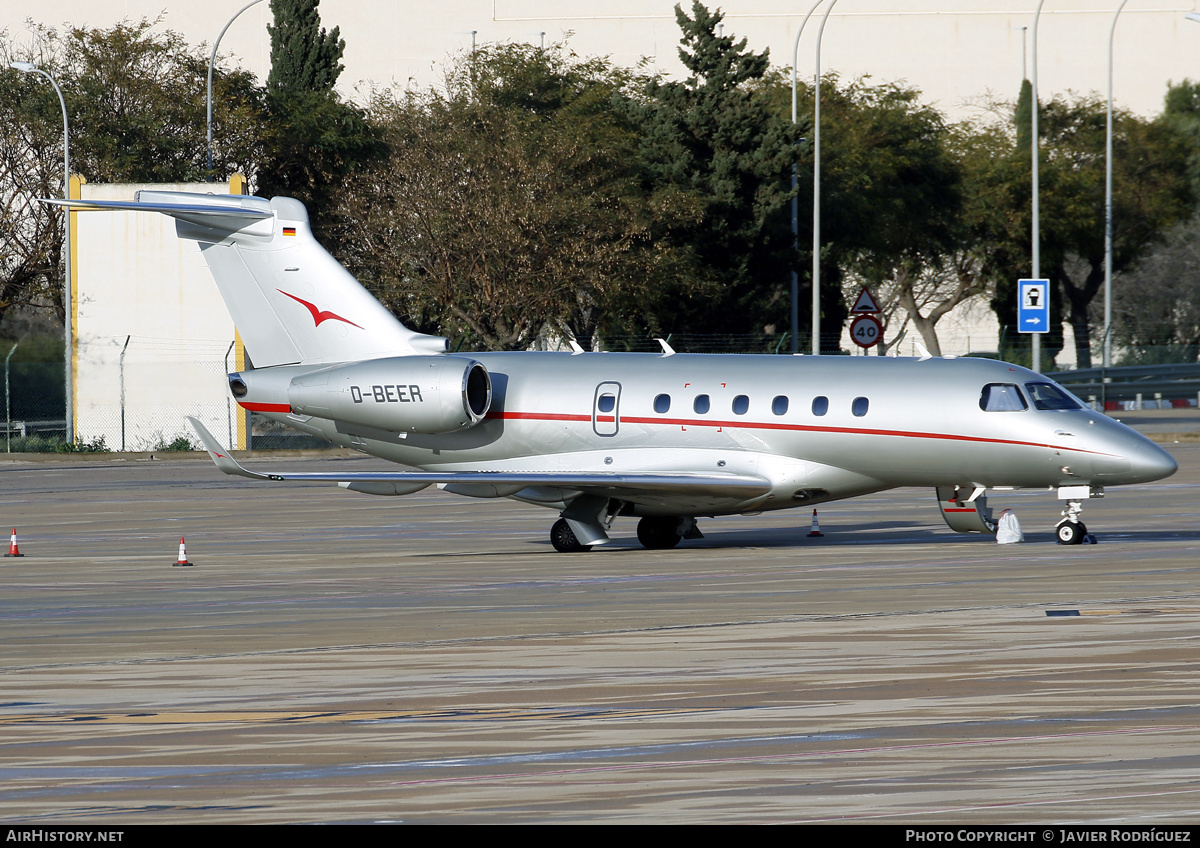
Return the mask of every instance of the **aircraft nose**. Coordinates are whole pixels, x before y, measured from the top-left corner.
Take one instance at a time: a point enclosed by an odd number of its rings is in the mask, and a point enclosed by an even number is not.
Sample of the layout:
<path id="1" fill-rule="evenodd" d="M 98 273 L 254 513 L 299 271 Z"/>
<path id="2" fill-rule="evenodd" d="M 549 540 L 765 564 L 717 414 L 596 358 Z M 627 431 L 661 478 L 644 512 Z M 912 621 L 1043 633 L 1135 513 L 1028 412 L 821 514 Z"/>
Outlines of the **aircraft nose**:
<path id="1" fill-rule="evenodd" d="M 1163 479 L 1172 475 L 1177 471 L 1178 465 L 1175 459 L 1166 451 L 1155 444 L 1146 440 L 1130 456 L 1132 473 L 1138 478 L 1139 482 L 1146 482 Z"/>

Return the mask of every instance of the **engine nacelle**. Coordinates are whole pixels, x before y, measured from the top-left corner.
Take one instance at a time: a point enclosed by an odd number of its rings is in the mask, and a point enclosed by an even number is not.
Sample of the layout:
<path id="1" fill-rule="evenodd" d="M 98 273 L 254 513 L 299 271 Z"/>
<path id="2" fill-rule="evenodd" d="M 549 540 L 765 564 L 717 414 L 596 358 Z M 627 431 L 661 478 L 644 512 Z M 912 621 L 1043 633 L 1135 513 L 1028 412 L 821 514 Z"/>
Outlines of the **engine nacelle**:
<path id="1" fill-rule="evenodd" d="M 455 356 L 408 356 L 372 360 L 324 368 L 292 379 L 287 390 L 287 399 L 293 413 L 336 420 L 389 431 L 439 434 L 469 428 L 483 420 L 490 407 L 492 392 L 490 378 L 484 366 L 477 361 Z"/>

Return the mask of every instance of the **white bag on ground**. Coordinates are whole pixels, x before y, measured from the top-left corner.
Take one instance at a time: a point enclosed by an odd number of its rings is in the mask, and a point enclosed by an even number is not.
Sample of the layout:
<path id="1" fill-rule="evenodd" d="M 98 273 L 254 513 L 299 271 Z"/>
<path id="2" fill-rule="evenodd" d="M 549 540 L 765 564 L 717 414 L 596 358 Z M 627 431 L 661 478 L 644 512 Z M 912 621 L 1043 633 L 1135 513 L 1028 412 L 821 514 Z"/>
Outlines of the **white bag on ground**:
<path id="1" fill-rule="evenodd" d="M 1005 509 L 1001 514 L 998 524 L 996 539 L 998 544 L 1010 544 L 1023 542 L 1023 534 L 1017 518 L 1011 509 Z"/>

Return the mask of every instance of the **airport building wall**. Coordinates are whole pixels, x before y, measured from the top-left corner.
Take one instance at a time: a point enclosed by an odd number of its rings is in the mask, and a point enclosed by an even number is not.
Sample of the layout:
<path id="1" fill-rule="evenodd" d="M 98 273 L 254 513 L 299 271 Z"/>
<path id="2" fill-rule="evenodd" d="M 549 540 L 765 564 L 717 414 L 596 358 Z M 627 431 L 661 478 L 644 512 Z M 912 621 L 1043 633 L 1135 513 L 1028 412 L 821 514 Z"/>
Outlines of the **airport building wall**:
<path id="1" fill-rule="evenodd" d="M 75 413 L 77 440 L 89 444 L 101 439 L 112 450 L 159 450 L 181 437 L 196 442 L 185 416 L 196 416 L 229 444 L 245 446 L 245 419 L 229 394 L 225 374 L 239 368 L 235 329 L 196 242 L 178 239 L 173 218 L 158 213 L 90 211 L 74 213 L 76 272 L 75 297 Z M 139 189 L 191 191 L 229 191 L 228 185 L 206 183 L 173 185 L 82 185 L 80 197 L 89 200 L 131 200 Z"/>

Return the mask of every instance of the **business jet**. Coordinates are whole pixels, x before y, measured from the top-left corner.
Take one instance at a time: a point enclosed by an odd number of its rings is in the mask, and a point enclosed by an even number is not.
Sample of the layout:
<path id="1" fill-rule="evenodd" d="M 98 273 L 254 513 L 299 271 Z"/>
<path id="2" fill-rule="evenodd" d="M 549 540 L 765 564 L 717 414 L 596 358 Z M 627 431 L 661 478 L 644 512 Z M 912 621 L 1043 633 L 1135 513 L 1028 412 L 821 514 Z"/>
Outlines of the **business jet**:
<path id="1" fill-rule="evenodd" d="M 337 444 L 420 470 L 355 473 L 262 473 L 244 467 L 194 418 L 191 424 L 220 471 L 262 481 L 324 481 L 361 494 L 401 496 L 435 485 L 449 493 L 478 498 L 511 498 L 560 512 L 549 538 L 559 552 L 583 551 L 607 543 L 616 517 L 638 517 L 637 537 L 646 548 L 668 548 L 701 536 L 696 518 L 802 508 L 904 486 L 931 487 L 948 527 L 965 534 L 996 531 L 986 491 L 1029 488 L 1054 490 L 1066 504 L 1055 530 L 1059 544 L 1077 544 L 1090 537 L 1081 519 L 1083 500 L 1102 496 L 1106 487 L 1156 481 L 1177 471 L 1175 459 L 1137 432 L 1092 410 L 1042 375 L 1009 363 L 980 359 L 676 354 L 664 341 L 662 353 L 553 352 L 449 353 L 447 339 L 410 331 L 379 303 L 312 237 L 306 208 L 293 199 L 140 190 L 133 201 L 70 201 L 75 208 L 152 210 L 175 217 L 178 237 L 197 241 L 254 366 L 228 376 L 229 389 L 240 406 Z"/>

